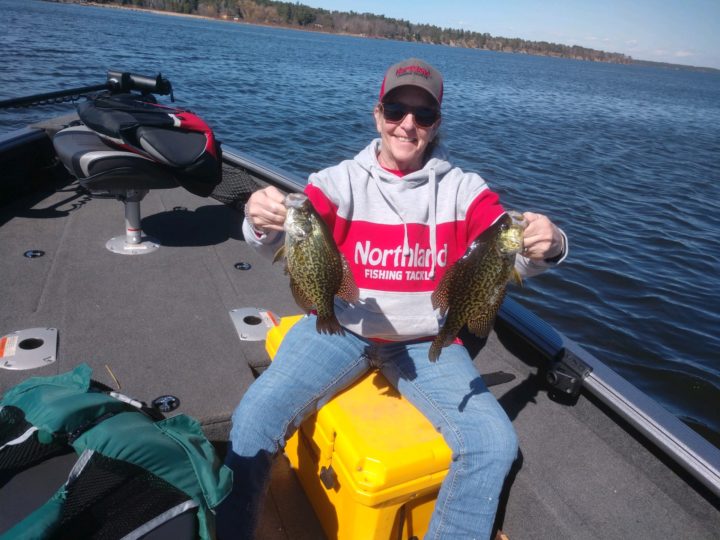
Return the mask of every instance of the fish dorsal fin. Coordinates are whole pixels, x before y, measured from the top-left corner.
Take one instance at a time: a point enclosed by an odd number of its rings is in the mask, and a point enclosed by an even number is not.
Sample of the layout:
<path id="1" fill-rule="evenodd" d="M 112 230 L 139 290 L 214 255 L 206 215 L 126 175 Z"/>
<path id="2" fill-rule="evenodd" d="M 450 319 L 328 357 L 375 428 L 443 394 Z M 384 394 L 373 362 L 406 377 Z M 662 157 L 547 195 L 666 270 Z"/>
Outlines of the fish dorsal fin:
<path id="1" fill-rule="evenodd" d="M 354 303 L 358 301 L 359 297 L 359 290 L 354 278 L 348 262 L 344 255 L 340 254 L 343 272 L 341 285 L 337 293 L 337 296 L 350 303 Z"/>
<path id="2" fill-rule="evenodd" d="M 441 280 L 433 293 L 432 293 L 431 298 L 433 309 L 439 309 L 441 316 L 445 316 L 449 307 L 449 301 L 450 285 L 454 279 L 453 277 L 457 272 L 457 263 L 448 269 Z"/>

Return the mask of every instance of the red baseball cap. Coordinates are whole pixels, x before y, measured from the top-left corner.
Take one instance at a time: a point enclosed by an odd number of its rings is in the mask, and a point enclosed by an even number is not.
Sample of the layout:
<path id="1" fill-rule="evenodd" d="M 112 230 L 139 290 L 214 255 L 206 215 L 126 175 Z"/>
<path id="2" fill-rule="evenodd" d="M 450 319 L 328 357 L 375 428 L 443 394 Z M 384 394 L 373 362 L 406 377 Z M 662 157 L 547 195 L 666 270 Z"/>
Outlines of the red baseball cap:
<path id="1" fill-rule="evenodd" d="M 382 102 L 384 98 L 388 93 L 396 88 L 407 85 L 416 86 L 423 89 L 431 95 L 439 105 L 441 105 L 443 93 L 443 81 L 441 73 L 428 63 L 416 58 L 411 58 L 392 65 L 386 72 L 380 91 L 379 100 Z"/>

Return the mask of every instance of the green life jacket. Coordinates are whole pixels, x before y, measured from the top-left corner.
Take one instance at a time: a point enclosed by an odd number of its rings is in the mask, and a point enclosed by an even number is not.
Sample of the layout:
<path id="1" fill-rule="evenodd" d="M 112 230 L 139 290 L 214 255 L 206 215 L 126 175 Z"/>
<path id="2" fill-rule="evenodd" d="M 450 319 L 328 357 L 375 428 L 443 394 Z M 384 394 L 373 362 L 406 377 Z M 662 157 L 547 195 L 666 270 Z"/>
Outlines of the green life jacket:
<path id="1" fill-rule="evenodd" d="M 83 363 L 73 370 L 56 376 L 31 378 L 10 389 L 0 401 L 0 480 L 71 448 L 79 456 L 66 481 L 48 501 L 1 535 L 2 539 L 114 538 L 138 538 L 190 509 L 197 515 L 197 535 L 204 540 L 215 538 L 213 509 L 228 495 L 232 482 L 232 472 L 220 463 L 213 447 L 203 434 L 197 421 L 183 414 L 157 421 L 130 402 L 100 390 L 91 380 L 91 368 Z"/>

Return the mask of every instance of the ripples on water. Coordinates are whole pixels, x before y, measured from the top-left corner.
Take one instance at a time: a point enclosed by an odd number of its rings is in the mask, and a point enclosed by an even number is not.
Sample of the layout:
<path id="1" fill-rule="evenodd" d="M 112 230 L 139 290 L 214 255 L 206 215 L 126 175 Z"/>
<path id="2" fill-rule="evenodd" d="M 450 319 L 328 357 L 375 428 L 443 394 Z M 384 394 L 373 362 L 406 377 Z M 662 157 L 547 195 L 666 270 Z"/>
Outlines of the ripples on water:
<path id="1" fill-rule="evenodd" d="M 385 65 L 404 57 L 421 56 L 437 66 L 446 76 L 443 135 L 458 165 L 482 174 L 510 207 L 546 212 L 569 234 L 572 254 L 562 269 L 531 281 L 514 296 L 653 396 L 720 447 L 720 304 L 717 291 L 720 285 L 720 75 L 601 64 L 326 35 L 125 11 L 17 0 L 0 0 L 0 47 L 5 56 L 0 64 L 0 99 L 101 82 L 107 69 L 128 70 L 146 74 L 164 73 L 173 83 L 178 104 L 194 109 L 212 124 L 223 142 L 301 176 L 356 154 L 374 134 L 371 112 Z M 36 110 L 0 112 L 0 132 L 6 132 L 44 116 L 69 111 L 68 107 L 57 106 Z"/>

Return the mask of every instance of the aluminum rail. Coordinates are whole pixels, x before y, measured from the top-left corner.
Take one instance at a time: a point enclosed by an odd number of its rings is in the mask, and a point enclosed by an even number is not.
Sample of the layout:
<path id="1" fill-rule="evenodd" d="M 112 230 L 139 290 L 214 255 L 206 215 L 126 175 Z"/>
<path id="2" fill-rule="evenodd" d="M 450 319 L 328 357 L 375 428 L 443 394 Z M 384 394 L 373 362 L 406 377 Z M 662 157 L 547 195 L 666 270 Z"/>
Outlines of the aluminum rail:
<path id="1" fill-rule="evenodd" d="M 27 107 L 34 105 L 55 103 L 66 98 L 76 98 L 82 95 L 105 90 L 109 90 L 115 93 L 122 92 L 128 92 L 132 90 L 138 90 L 143 92 L 171 96 L 171 100 L 174 101 L 171 83 L 160 74 L 154 77 L 118 71 L 108 71 L 106 82 L 97 84 L 15 98 L 0 100 L 0 109 Z"/>
<path id="2" fill-rule="evenodd" d="M 16 98 L 6 99 L 0 101 L 0 109 L 11 108 L 18 108 L 31 106 L 40 103 L 52 103 L 59 99 L 105 90 L 111 88 L 107 83 L 87 86 L 51 92 Z"/>

